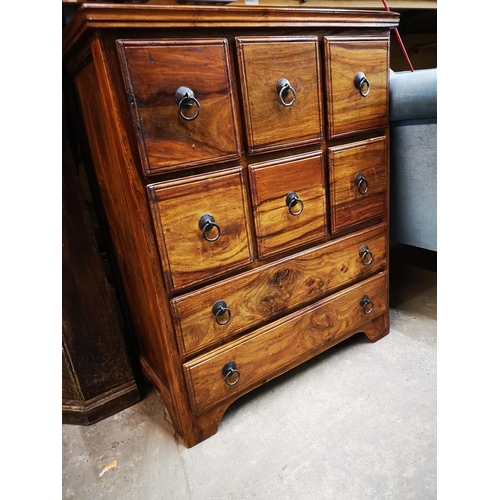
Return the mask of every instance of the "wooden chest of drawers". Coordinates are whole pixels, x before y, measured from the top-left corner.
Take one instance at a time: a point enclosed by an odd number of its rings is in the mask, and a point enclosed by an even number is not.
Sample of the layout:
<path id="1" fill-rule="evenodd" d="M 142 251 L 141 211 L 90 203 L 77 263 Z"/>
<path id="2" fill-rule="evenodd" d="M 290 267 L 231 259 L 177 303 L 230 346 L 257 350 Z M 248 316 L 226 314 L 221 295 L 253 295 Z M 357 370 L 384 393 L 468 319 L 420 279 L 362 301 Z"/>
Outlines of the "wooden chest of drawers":
<path id="1" fill-rule="evenodd" d="M 396 13 L 303 8 L 118 5 L 83 5 L 63 32 L 63 65 L 75 95 L 92 174 L 96 177 L 140 347 L 139 353 L 144 372 L 162 395 L 176 429 L 188 448 L 214 434 L 227 407 L 242 395 L 360 331 L 373 342 L 388 333 L 388 86 L 389 34 L 400 18 Z"/>

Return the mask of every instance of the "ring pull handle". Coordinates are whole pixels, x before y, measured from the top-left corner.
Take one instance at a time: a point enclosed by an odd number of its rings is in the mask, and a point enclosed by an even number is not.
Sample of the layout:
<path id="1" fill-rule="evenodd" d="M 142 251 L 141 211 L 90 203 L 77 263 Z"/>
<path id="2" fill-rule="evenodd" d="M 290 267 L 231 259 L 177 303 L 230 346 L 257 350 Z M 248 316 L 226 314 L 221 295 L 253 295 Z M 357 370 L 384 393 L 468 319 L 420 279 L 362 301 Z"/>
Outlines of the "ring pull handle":
<path id="1" fill-rule="evenodd" d="M 195 120 L 198 116 L 201 108 L 199 101 L 195 98 L 194 93 L 189 87 L 181 86 L 176 90 L 175 95 L 175 99 L 178 105 L 178 113 L 184 120 L 189 121 Z M 196 106 L 196 110 L 194 116 L 189 116 L 183 113 L 183 110 L 191 109 L 194 104 Z"/>
<path id="2" fill-rule="evenodd" d="M 368 80 L 363 72 L 359 72 L 355 75 L 354 79 L 354 83 L 355 87 L 359 90 L 361 96 L 366 97 L 369 93 L 370 89 L 370 85 L 369 80 Z M 363 89 L 366 85 L 366 92 L 363 92 Z"/>
<path id="3" fill-rule="evenodd" d="M 365 195 L 368 191 L 369 187 L 368 181 L 362 173 L 357 173 L 354 180 L 354 183 L 357 187 L 358 191 L 361 195 Z"/>
<path id="4" fill-rule="evenodd" d="M 222 300 L 218 300 L 213 304 L 212 309 L 212 313 L 215 317 L 216 323 L 222 326 L 226 324 L 230 321 L 231 317 L 231 312 L 227 306 L 226 302 Z M 226 319 L 220 319 L 227 315 Z"/>
<path id="5" fill-rule="evenodd" d="M 360 303 L 360 305 L 364 314 L 369 314 L 373 311 L 374 307 L 373 301 L 372 303 L 367 295 L 365 295 L 361 298 Z"/>
<path id="6" fill-rule="evenodd" d="M 304 208 L 304 204 L 302 200 L 299 199 L 298 195 L 294 192 L 289 192 L 287 195 L 286 199 L 286 203 L 288 207 L 289 213 L 293 216 L 297 216 L 301 214 Z M 298 210 L 294 210 L 294 209 L 298 204 Z"/>
<path id="7" fill-rule="evenodd" d="M 214 217 L 210 214 L 206 213 L 201 216 L 198 224 L 199 228 L 202 232 L 203 236 L 206 241 L 212 242 L 216 241 L 219 237 L 221 232 L 219 225 L 215 223 Z M 209 233 L 215 228 L 217 233 L 212 237 L 209 236 Z"/>
<path id="8" fill-rule="evenodd" d="M 240 379 L 240 372 L 237 370 L 236 365 L 233 361 L 229 361 L 231 362 L 226 363 L 222 369 L 222 374 L 225 380 L 225 382 L 228 386 L 232 386 L 238 383 Z M 232 377 L 235 373 L 237 376 L 233 381 L 229 381 Z"/>
<path id="9" fill-rule="evenodd" d="M 282 104 L 287 107 L 292 106 L 296 99 L 296 93 L 295 89 L 291 86 L 289 81 L 285 78 L 281 78 L 277 83 L 276 89 L 281 103 Z M 284 100 L 291 94 L 292 96 L 291 100 L 288 103 Z"/>
<path id="10" fill-rule="evenodd" d="M 363 264 L 367 266 L 368 265 L 370 265 L 373 261 L 373 255 L 366 244 L 365 246 L 365 244 L 360 247 L 359 251 L 359 255 Z"/>

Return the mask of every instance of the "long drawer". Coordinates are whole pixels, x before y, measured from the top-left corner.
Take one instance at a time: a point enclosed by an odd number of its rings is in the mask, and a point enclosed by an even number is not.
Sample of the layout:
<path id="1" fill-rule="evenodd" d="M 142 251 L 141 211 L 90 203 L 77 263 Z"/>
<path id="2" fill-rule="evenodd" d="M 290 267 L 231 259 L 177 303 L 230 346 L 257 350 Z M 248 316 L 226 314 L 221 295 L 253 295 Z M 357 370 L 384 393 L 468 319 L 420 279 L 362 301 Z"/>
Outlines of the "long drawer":
<path id="1" fill-rule="evenodd" d="M 387 262 L 386 247 L 386 227 L 384 223 L 374 227 L 314 248 L 244 273 L 191 293 L 175 298 L 171 301 L 179 348 L 184 356 L 196 354 L 202 350 L 221 343 L 244 331 L 261 325 L 271 319 L 316 300 L 354 280 L 385 267 Z"/>
<path id="2" fill-rule="evenodd" d="M 287 370 L 287 366 L 313 357 L 318 349 L 325 344 L 331 343 L 367 323 L 387 310 L 387 286 L 386 271 L 281 319 L 223 347 L 185 363 L 184 368 L 191 403 L 194 411 L 199 414 L 228 399 L 238 395 L 249 388 L 254 387 Z"/>

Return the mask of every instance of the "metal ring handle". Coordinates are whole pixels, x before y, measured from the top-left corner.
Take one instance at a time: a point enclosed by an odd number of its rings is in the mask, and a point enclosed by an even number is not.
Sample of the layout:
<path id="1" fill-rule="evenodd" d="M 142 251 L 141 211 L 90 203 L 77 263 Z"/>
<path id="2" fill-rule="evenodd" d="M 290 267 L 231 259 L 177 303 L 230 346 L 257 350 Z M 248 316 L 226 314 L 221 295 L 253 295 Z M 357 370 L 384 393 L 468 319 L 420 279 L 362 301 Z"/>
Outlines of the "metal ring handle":
<path id="1" fill-rule="evenodd" d="M 363 264 L 366 265 L 370 265 L 373 261 L 373 255 L 369 249 L 367 245 L 362 245 L 359 250 L 359 255 Z M 366 260 L 366 257 L 368 257 L 368 260 Z"/>
<path id="2" fill-rule="evenodd" d="M 198 116 L 200 112 L 201 107 L 199 101 L 195 98 L 194 93 L 189 87 L 181 86 L 176 90 L 175 97 L 176 101 L 178 105 L 178 113 L 184 120 L 189 121 L 195 120 Z M 197 108 L 195 114 L 190 117 L 184 114 L 182 110 L 191 108 L 195 104 Z"/>
<path id="3" fill-rule="evenodd" d="M 215 223 L 214 217 L 210 214 L 206 213 L 201 216 L 199 220 L 198 225 L 202 233 L 205 240 L 209 242 L 213 242 L 217 240 L 220 236 L 221 232 L 220 226 Z M 217 233 L 215 237 L 211 238 L 207 235 L 214 227 L 217 229 Z"/>
<path id="4" fill-rule="evenodd" d="M 203 236 L 205 240 L 209 242 L 213 242 L 217 240 L 220 236 L 220 227 L 214 222 L 207 222 L 203 228 L 202 231 Z M 213 229 L 214 227 L 217 229 L 217 233 L 215 237 L 211 238 L 207 236 L 207 233 Z"/>
<path id="5" fill-rule="evenodd" d="M 361 96 L 365 97 L 369 94 L 370 90 L 370 84 L 367 78 L 364 78 L 361 82 L 359 91 Z M 366 93 L 363 93 L 363 88 L 365 85 L 366 83 Z"/>
<path id="6" fill-rule="evenodd" d="M 287 107 L 292 106 L 296 99 L 296 93 L 295 89 L 291 86 L 289 81 L 285 78 L 281 78 L 277 84 L 277 92 L 280 100 L 283 105 Z M 290 91 L 293 94 L 292 99 L 289 103 L 285 102 L 284 98 L 289 94 Z"/>
<path id="7" fill-rule="evenodd" d="M 231 312 L 224 300 L 218 300 L 213 304 L 212 309 L 212 313 L 215 317 L 216 323 L 222 326 L 228 323 L 231 319 Z M 219 318 L 223 316 L 227 311 L 227 319 L 224 321 L 220 321 Z"/>
<path id="8" fill-rule="evenodd" d="M 200 104 L 198 100 L 194 97 L 190 97 L 186 95 L 179 103 L 178 110 L 179 114 L 184 120 L 189 121 L 195 120 L 198 116 L 200 111 Z M 195 105 L 196 103 L 197 109 L 195 115 L 191 117 L 184 115 L 182 111 L 183 107 L 186 108 L 190 108 L 194 102 Z M 189 102 L 189 105 L 184 104 L 184 107 L 183 105 L 184 101 Z"/>
<path id="9" fill-rule="evenodd" d="M 354 84 L 357 89 L 358 89 L 361 96 L 365 97 L 369 94 L 370 90 L 370 85 L 369 80 L 368 80 L 363 72 L 358 72 L 355 76 L 354 80 Z M 363 89 L 366 84 L 366 93 L 363 93 Z"/>
<path id="10" fill-rule="evenodd" d="M 226 363 L 222 369 L 222 374 L 225 380 L 225 383 L 229 386 L 233 386 L 239 382 L 240 378 L 241 375 L 239 371 L 237 370 L 236 365 L 233 361 L 229 361 L 231 362 Z M 232 382 L 228 381 L 235 372 L 237 375 L 237 379 Z"/>
<path id="11" fill-rule="evenodd" d="M 289 213 L 293 216 L 297 216 L 301 214 L 304 208 L 304 204 L 302 200 L 299 199 L 298 195 L 294 192 L 290 192 L 289 194 L 288 192 L 286 199 L 286 203 L 288 207 Z M 292 209 L 298 204 L 299 206 L 299 210 L 295 211 Z"/>
<path id="12" fill-rule="evenodd" d="M 354 182 L 357 187 L 358 191 L 361 195 L 365 195 L 368 191 L 369 187 L 368 181 L 362 173 L 357 173 L 355 177 Z"/>
<path id="13" fill-rule="evenodd" d="M 361 299 L 360 301 L 360 305 L 362 308 L 364 314 L 369 314 L 373 311 L 374 307 L 374 303 L 370 301 L 368 296 L 364 295 Z M 368 310 L 367 308 L 368 305 Z"/>

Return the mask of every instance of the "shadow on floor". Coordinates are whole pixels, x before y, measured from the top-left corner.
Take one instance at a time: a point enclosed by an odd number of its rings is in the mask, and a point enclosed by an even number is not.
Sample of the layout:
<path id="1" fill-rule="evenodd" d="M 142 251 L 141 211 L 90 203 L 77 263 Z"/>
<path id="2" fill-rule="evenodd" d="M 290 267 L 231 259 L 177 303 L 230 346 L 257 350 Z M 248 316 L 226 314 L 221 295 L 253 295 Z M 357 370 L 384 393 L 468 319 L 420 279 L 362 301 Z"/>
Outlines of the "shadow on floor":
<path id="1" fill-rule="evenodd" d="M 391 243 L 390 248 L 389 271 L 389 281 L 390 307 L 395 308 L 423 294 L 436 286 L 437 260 L 437 252 L 401 244 Z"/>

